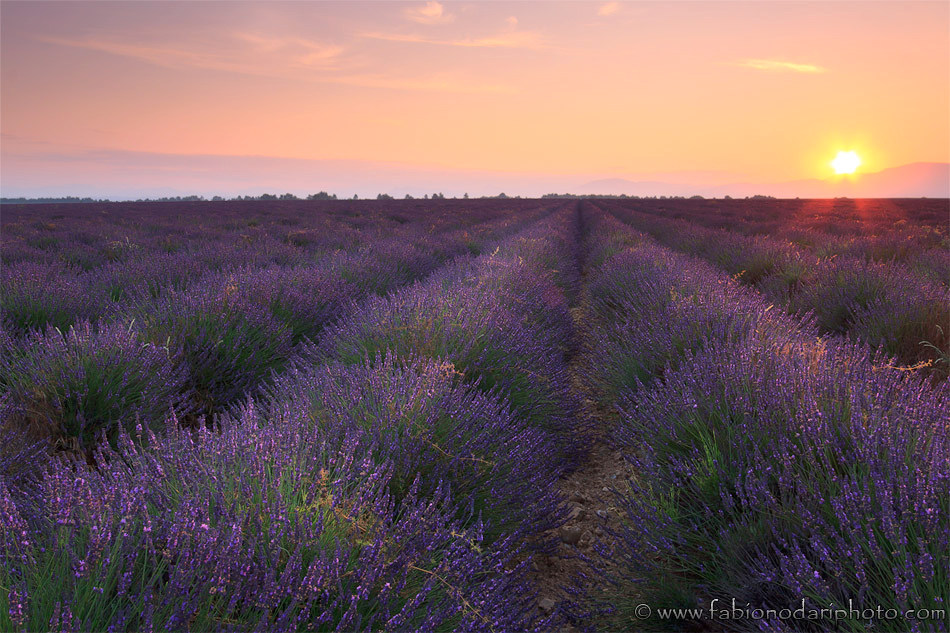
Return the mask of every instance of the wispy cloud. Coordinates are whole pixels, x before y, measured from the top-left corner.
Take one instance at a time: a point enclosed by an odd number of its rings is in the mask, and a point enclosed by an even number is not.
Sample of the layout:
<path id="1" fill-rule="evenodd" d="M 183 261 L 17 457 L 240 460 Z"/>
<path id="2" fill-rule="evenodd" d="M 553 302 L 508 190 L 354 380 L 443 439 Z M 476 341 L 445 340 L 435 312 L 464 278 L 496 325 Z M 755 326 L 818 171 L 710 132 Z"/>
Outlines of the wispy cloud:
<path id="1" fill-rule="evenodd" d="M 54 37 L 39 37 L 41 41 L 62 46 L 96 51 L 123 57 L 131 58 L 168 68 L 192 67 L 231 71 L 240 71 L 240 66 L 214 55 L 173 47 L 124 43 L 93 38 L 85 39 L 73 39 Z"/>
<path id="2" fill-rule="evenodd" d="M 164 44 L 151 45 L 92 38 L 74 39 L 51 37 L 40 37 L 41 41 L 62 46 L 91 50 L 137 60 L 167 68 L 193 68 L 259 75 L 270 74 L 267 67 L 298 68 L 331 68 L 344 49 L 339 46 L 327 45 L 298 38 L 273 39 L 245 33 L 235 34 L 234 39 L 251 44 L 254 50 L 231 50 L 227 53 L 209 51 L 185 46 Z"/>
<path id="3" fill-rule="evenodd" d="M 517 91 L 513 87 L 503 84 L 489 84 L 471 81 L 448 74 L 436 74 L 423 77 L 395 77 L 379 75 L 340 75 L 319 79 L 325 82 L 362 87 L 412 91 L 466 94 L 511 94 Z"/>
<path id="4" fill-rule="evenodd" d="M 250 33 L 235 33 L 234 37 L 254 45 L 259 52 L 266 53 L 283 53 L 288 55 L 292 61 L 305 66 L 329 65 L 344 52 L 344 47 L 335 45 L 330 45 L 298 37 L 288 37 L 272 38 Z"/>
<path id="5" fill-rule="evenodd" d="M 405 9 L 404 13 L 408 19 L 418 23 L 430 25 L 448 23 L 454 21 L 454 15 L 446 13 L 442 4 L 434 1 L 429 1 L 423 6 L 412 7 Z"/>
<path id="6" fill-rule="evenodd" d="M 827 72 L 825 68 L 820 66 L 810 64 L 796 63 L 776 60 L 754 59 L 748 59 L 737 63 L 738 66 L 757 70 L 779 72 L 793 72 L 811 74 Z"/>
<path id="7" fill-rule="evenodd" d="M 620 10 L 621 6 L 619 2 L 608 2 L 599 6 L 597 13 L 600 16 L 608 16 L 612 15 L 616 13 Z"/>
<path id="8" fill-rule="evenodd" d="M 386 41 L 472 48 L 503 48 L 540 50 L 548 47 L 540 33 L 529 31 L 511 31 L 487 37 L 458 39 L 434 39 L 415 35 L 391 33 L 363 33 L 362 37 Z"/>
<path id="9" fill-rule="evenodd" d="M 342 47 L 326 45 L 298 38 L 274 38 L 246 33 L 237 33 L 231 39 L 244 43 L 244 49 L 234 50 L 227 54 L 170 45 L 144 45 L 98 39 L 73 40 L 61 38 L 40 38 L 47 43 L 95 51 L 127 58 L 166 68 L 177 69 L 193 68 L 265 77 L 276 77 L 290 80 L 396 90 L 469 94 L 493 94 L 514 92 L 512 88 L 503 84 L 483 83 L 450 74 L 439 74 L 415 77 L 350 71 L 346 73 L 337 60 L 343 51 Z"/>

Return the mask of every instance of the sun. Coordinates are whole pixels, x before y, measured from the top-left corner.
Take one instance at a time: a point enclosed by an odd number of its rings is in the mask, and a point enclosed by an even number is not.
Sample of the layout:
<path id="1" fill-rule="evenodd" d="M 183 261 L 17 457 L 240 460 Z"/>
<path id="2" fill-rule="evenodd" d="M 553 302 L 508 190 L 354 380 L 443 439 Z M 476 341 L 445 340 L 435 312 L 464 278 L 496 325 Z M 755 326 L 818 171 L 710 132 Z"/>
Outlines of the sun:
<path id="1" fill-rule="evenodd" d="M 855 151 L 839 151 L 835 158 L 830 163 L 836 174 L 853 174 L 861 164 L 861 160 Z"/>

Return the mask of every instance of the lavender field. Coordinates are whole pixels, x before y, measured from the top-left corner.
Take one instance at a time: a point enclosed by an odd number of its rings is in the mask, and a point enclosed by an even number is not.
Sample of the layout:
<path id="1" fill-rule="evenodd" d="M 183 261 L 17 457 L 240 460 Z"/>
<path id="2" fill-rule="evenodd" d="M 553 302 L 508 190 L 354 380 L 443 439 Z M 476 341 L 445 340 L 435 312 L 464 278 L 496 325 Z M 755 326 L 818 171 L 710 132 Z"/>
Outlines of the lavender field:
<path id="1" fill-rule="evenodd" d="M 3 205 L 0 237 L 0 631 L 530 630 L 949 631 L 950 622 L 950 204 L 945 200 L 544 199 L 174 202 Z"/>

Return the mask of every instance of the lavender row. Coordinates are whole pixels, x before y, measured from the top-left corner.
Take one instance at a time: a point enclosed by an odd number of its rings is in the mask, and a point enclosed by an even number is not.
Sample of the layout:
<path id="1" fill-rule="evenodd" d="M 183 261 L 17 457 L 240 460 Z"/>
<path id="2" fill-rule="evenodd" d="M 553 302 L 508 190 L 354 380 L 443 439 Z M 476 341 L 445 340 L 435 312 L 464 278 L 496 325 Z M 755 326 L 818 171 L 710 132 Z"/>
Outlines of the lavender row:
<path id="1" fill-rule="evenodd" d="M 56 259 L 5 261 L 0 276 L 3 327 L 18 335 L 50 324 L 64 331 L 77 320 L 105 317 L 144 297 L 157 297 L 166 290 L 183 290 L 205 276 L 240 270 L 319 267 L 337 270 L 345 276 L 381 246 L 396 255 L 401 246 L 420 242 L 436 257 L 473 249 L 500 236 L 499 230 L 511 221 L 511 208 L 495 204 L 458 213 L 458 209 L 435 207 L 429 211 L 406 209 L 403 216 L 395 216 L 384 207 L 363 206 L 358 223 L 353 228 L 343 221 L 356 212 L 341 202 L 342 208 L 296 208 L 297 216 L 286 214 L 266 224 L 268 208 L 248 208 L 259 215 L 232 220 L 255 224 L 254 229 L 222 230 L 229 223 L 206 207 L 204 213 L 176 214 L 166 209 L 167 217 L 141 205 L 126 212 L 129 216 L 121 226 L 126 235 L 114 241 L 108 230 L 98 226 L 95 231 L 80 228 L 97 217 L 92 208 L 84 215 L 61 221 L 64 238 L 90 243 L 91 247 L 110 249 L 120 244 L 122 256 L 87 270 Z M 294 238 L 278 239 L 268 234 L 268 228 L 286 231 L 283 221 L 300 221 L 300 216 L 309 221 L 305 231 L 315 242 Z M 3 257 L 16 252 L 16 213 L 10 220 L 5 209 Z M 169 251 L 160 245 L 177 233 L 187 233 L 190 247 Z M 161 243 L 149 242 L 140 226 L 155 223 L 155 236 Z M 519 211 L 529 218 L 544 211 L 540 205 L 527 206 Z M 324 246 L 310 248 L 318 241 Z M 398 224 L 389 217 L 400 217 Z"/>
<path id="2" fill-rule="evenodd" d="M 35 481 L 12 458 L 0 464 L 0 520 L 5 526 L 1 543 L 0 629 L 19 629 L 326 630 L 521 630 L 552 625 L 535 619 L 534 595 L 525 573 L 541 532 L 556 523 L 560 512 L 553 483 L 566 466 L 560 457 L 578 439 L 558 437 L 571 419 L 547 402 L 570 400 L 553 390 L 563 371 L 562 337 L 570 334 L 563 293 L 549 267 L 569 268 L 577 215 L 567 209 L 502 243 L 493 253 L 451 266 L 433 279 L 370 303 L 393 308 L 390 322 L 377 321 L 375 330 L 412 331 L 405 309 L 426 294 L 454 313 L 441 329 L 427 329 L 420 319 L 407 340 L 363 349 L 359 358 L 342 355 L 328 365 L 325 349 L 356 349 L 365 336 L 343 345 L 359 316 L 351 316 L 309 348 L 262 399 L 248 401 L 218 419 L 218 431 L 182 429 L 175 420 L 159 435 L 140 427 L 132 439 L 120 429 L 115 450 L 104 442 L 95 456 L 96 469 L 59 458 Z M 510 343 L 536 358 L 510 362 L 493 386 L 479 380 L 489 370 L 490 355 L 465 356 L 448 343 L 436 350 L 425 347 L 423 334 L 454 329 L 461 338 L 485 337 L 485 351 Z M 459 298 L 467 287 L 483 289 L 470 304 Z M 431 322 L 442 319 L 439 303 L 429 303 Z M 544 412 L 560 421 L 549 429 Z"/>
<path id="3" fill-rule="evenodd" d="M 428 274 L 453 256 L 478 248 L 550 211 L 542 207 L 518 217 L 504 217 L 436 236 L 421 227 L 414 237 L 407 232 L 354 253 L 338 253 L 326 259 L 323 265 L 237 269 L 208 273 L 183 288 L 167 287 L 155 296 L 147 292 L 96 321 L 79 321 L 76 326 L 27 331 L 23 336 L 2 336 L 3 358 L 0 362 L 0 385 L 7 394 L 2 412 L 3 426 L 17 428 L 28 437 L 47 438 L 70 447 L 89 449 L 103 432 L 114 439 L 118 424 L 160 425 L 171 410 L 188 423 L 220 411 L 259 386 L 284 367 L 297 343 L 317 336 L 325 326 L 352 309 L 368 294 L 387 291 Z M 41 301 L 52 301 L 46 292 L 52 283 L 69 283 L 58 277 L 12 277 L 14 281 Z M 80 317 L 90 298 L 76 291 L 73 303 L 61 303 L 56 309 L 72 322 Z M 148 260 L 137 270 L 155 273 Z M 3 305 L 10 311 L 23 304 Z M 182 268 L 168 267 L 169 272 L 181 272 Z M 4 270 L 6 276 L 23 271 Z"/>
<path id="4" fill-rule="evenodd" d="M 626 204 L 651 215 L 678 218 L 709 228 L 726 229 L 748 235 L 767 235 L 791 242 L 822 257 L 837 255 L 859 256 L 874 261 L 899 261 L 913 263 L 918 253 L 947 247 L 947 215 L 950 211 L 950 200 L 944 199 L 752 199 L 721 199 L 642 199 Z"/>
<path id="5" fill-rule="evenodd" d="M 189 369 L 197 413 L 208 415 L 221 410 L 263 384 L 273 374 L 281 372 L 297 346 L 317 338 L 325 327 L 357 309 L 368 296 L 385 293 L 427 276 L 452 258 L 477 250 L 537 218 L 538 212 L 516 217 L 506 217 L 443 235 L 431 235 L 421 231 L 413 240 L 404 234 L 328 260 L 325 266 L 239 270 L 210 275 L 186 290 L 168 292 L 154 300 L 137 305 L 130 316 L 138 322 L 144 340 L 159 345 L 166 341 L 181 344 L 181 355 Z M 540 208 L 541 215 L 551 209 Z"/>
<path id="6" fill-rule="evenodd" d="M 398 366 L 384 361 L 370 366 L 331 369 L 311 376 L 307 385 L 321 394 L 316 402 L 303 395 L 260 407 L 252 402 L 220 420 L 218 430 L 185 431 L 174 419 L 164 433 L 131 438 L 121 430 L 115 451 L 102 443 L 95 457 L 98 469 L 60 459 L 53 461 L 39 481 L 27 486 L 22 475 L 0 481 L 0 521 L 4 526 L 0 548 L 0 627 L 4 630 L 342 630 L 506 630 L 526 628 L 530 621 L 521 538 L 485 540 L 486 525 L 479 512 L 500 506 L 523 511 L 509 495 L 550 481 L 550 470 L 529 470 L 531 454 L 548 452 L 545 438 L 522 425 L 502 400 L 456 386 L 437 362 Z M 479 508 L 470 490 L 477 485 L 487 485 L 489 508 Z M 458 417 L 458 430 L 434 427 L 447 414 Z M 369 394 L 377 398 L 357 409 L 347 406 Z M 478 450 L 479 462 L 467 450 Z"/>
<path id="7" fill-rule="evenodd" d="M 625 521 L 618 538 L 627 574 L 604 599 L 616 606 L 617 626 L 668 627 L 669 622 L 639 620 L 638 603 L 650 603 L 654 612 L 663 607 L 708 608 L 712 599 L 747 610 L 727 623 L 736 630 L 868 630 L 948 630 L 950 543 L 946 529 L 950 516 L 950 445 L 947 430 L 950 390 L 944 382 L 935 388 L 914 373 L 898 371 L 859 344 L 817 335 L 814 323 L 796 321 L 700 260 L 671 252 L 590 208 L 595 221 L 593 259 L 603 263 L 589 276 L 597 341 L 589 352 L 592 383 L 606 405 L 617 404 L 614 440 L 637 471 L 637 477 L 615 490 Z M 757 620 L 748 615 L 754 609 L 793 612 L 803 601 L 807 609 L 876 610 L 943 609 L 943 615 L 931 620 L 870 621 L 849 615 L 834 622 L 775 617 Z M 722 619 L 706 610 L 706 625 L 722 627 Z"/>
<path id="8" fill-rule="evenodd" d="M 319 202 L 313 201 L 133 203 L 24 205 L 4 205 L 2 224 L 2 263 L 7 264 L 23 261 L 52 264 L 58 263 L 86 271 L 136 259 L 147 253 L 196 254 L 209 250 L 227 253 L 227 257 L 246 265 L 268 256 L 286 263 L 306 264 L 325 253 L 352 249 L 416 225 L 443 232 L 468 226 L 474 218 L 484 220 L 508 214 L 511 202 L 475 200 L 464 203 L 464 211 L 460 213 L 460 201 L 343 201 Z"/>
<path id="9" fill-rule="evenodd" d="M 295 364 L 300 368 L 334 361 L 352 365 L 388 352 L 407 358 L 432 358 L 451 364 L 452 369 L 484 391 L 502 393 L 525 418 L 558 435 L 565 448 L 563 457 L 573 459 L 583 448 L 585 437 L 577 427 L 576 405 L 569 394 L 564 357 L 574 338 L 566 296 L 577 283 L 574 260 L 579 220 L 572 204 L 558 212 L 513 237 L 492 252 L 439 270 L 425 281 L 363 305 L 331 328 L 314 344 L 303 346 Z"/>
<path id="10" fill-rule="evenodd" d="M 690 222 L 645 214 L 634 208 L 608 204 L 608 210 L 622 220 L 649 233 L 666 246 L 701 257 L 745 283 L 755 286 L 772 301 L 782 305 L 792 314 L 813 314 L 822 332 L 847 334 L 853 338 L 882 348 L 886 355 L 895 356 L 904 364 L 924 367 L 943 379 L 950 371 L 950 268 L 946 250 L 938 248 L 922 253 L 919 261 L 937 266 L 916 271 L 900 263 L 875 261 L 861 256 L 819 257 L 788 242 L 765 236 L 748 236 L 730 230 L 705 228 Z"/>

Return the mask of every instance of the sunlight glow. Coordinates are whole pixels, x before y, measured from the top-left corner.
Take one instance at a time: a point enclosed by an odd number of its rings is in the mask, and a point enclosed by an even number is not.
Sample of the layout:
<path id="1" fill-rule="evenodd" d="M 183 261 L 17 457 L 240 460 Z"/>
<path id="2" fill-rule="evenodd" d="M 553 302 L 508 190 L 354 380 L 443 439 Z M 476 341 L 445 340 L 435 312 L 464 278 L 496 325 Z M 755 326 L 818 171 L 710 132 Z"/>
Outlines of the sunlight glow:
<path id="1" fill-rule="evenodd" d="M 830 163 L 836 174 L 853 174 L 861 164 L 861 160 L 855 151 L 839 151 L 835 158 Z"/>

